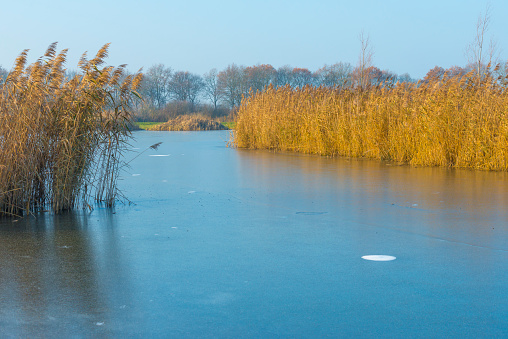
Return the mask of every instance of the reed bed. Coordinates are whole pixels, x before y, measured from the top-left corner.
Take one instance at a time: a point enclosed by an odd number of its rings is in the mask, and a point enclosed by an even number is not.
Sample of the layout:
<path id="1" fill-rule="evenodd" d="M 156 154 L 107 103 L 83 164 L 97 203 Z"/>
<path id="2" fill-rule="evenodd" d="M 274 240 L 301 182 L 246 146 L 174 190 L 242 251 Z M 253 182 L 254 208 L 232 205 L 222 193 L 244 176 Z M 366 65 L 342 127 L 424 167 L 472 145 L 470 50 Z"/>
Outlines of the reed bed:
<path id="1" fill-rule="evenodd" d="M 239 110 L 233 144 L 242 148 L 269 149 L 279 151 L 291 151 L 333 156 L 362 157 L 386 160 L 418 166 L 437 166 L 506 171 L 508 166 L 508 77 L 493 78 L 490 67 L 480 77 L 472 72 L 465 76 L 435 78 L 426 82 L 412 83 L 398 83 L 392 86 L 382 84 L 365 89 L 351 87 L 339 89 L 307 86 L 301 89 L 293 89 L 288 86 L 280 88 L 268 87 L 263 91 L 245 98 Z"/>
<path id="2" fill-rule="evenodd" d="M 143 74 L 126 75 L 125 64 L 116 68 L 103 65 L 108 53 L 108 45 L 104 45 L 93 59 L 88 60 L 85 52 L 78 63 L 80 74 L 67 78 L 64 67 L 67 50 L 56 53 L 56 44 L 52 44 L 41 59 L 27 66 L 27 50 L 23 51 L 17 59 L 13 69 L 0 88 L 0 215 L 23 215 L 42 210 L 59 212 L 77 207 L 81 204 L 90 208 L 93 199 L 112 207 L 119 194 L 116 184 L 122 162 L 121 157 L 126 148 L 130 133 L 128 127 L 131 120 L 129 106 L 134 98 Z"/>
<path id="3" fill-rule="evenodd" d="M 156 131 L 195 131 L 218 130 L 227 130 L 228 128 L 222 124 L 216 121 L 212 120 L 208 117 L 202 114 L 189 114 L 187 115 L 181 115 L 171 119 L 164 123 L 152 125 L 146 127 L 147 130 Z"/>

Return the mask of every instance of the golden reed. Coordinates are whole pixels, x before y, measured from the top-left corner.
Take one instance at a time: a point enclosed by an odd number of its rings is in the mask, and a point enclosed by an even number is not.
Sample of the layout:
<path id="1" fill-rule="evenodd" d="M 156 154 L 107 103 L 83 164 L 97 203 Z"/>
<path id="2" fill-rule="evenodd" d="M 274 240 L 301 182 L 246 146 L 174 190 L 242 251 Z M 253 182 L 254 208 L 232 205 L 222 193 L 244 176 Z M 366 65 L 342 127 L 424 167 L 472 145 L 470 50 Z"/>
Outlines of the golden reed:
<path id="1" fill-rule="evenodd" d="M 94 58 L 89 61 L 84 53 L 79 62 L 80 73 L 67 78 L 64 67 L 67 50 L 56 53 L 56 44 L 52 44 L 44 55 L 36 62 L 27 66 L 27 49 L 17 58 L 14 68 L 0 86 L 0 215 L 23 215 L 44 209 L 50 209 L 57 212 L 74 208 L 79 201 L 90 208 L 89 202 L 94 199 L 112 206 L 117 196 L 116 182 L 121 165 L 121 154 L 125 149 L 129 134 L 128 126 L 130 119 L 129 105 L 135 97 L 135 91 L 142 78 L 141 73 L 126 76 L 124 64 L 119 67 L 103 66 L 108 50 L 108 45 L 103 46 Z"/>
<path id="2" fill-rule="evenodd" d="M 398 83 L 392 86 L 379 85 L 364 89 L 354 88 L 336 89 L 308 86 L 301 89 L 294 89 L 288 86 L 276 89 L 271 87 L 245 98 L 239 110 L 233 143 L 237 147 L 301 152 L 331 156 L 364 157 L 387 160 L 419 166 L 437 166 L 506 171 L 508 167 L 508 80 L 507 76 L 494 78 L 489 66 L 486 73 L 479 76 L 472 72 L 462 77 L 443 77 L 417 83 Z"/>

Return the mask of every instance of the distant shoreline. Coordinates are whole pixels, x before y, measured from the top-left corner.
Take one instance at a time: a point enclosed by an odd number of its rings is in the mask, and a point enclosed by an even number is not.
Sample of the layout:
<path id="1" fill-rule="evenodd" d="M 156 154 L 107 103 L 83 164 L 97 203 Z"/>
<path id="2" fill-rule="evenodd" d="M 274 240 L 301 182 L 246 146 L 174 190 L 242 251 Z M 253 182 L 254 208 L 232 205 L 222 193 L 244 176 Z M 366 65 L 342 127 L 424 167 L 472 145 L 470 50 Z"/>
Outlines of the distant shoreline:
<path id="1" fill-rule="evenodd" d="M 219 130 L 229 130 L 234 123 L 220 123 L 204 116 L 198 115 L 182 115 L 184 116 L 179 116 L 166 122 L 134 122 L 132 130 L 162 131 L 196 131 Z"/>

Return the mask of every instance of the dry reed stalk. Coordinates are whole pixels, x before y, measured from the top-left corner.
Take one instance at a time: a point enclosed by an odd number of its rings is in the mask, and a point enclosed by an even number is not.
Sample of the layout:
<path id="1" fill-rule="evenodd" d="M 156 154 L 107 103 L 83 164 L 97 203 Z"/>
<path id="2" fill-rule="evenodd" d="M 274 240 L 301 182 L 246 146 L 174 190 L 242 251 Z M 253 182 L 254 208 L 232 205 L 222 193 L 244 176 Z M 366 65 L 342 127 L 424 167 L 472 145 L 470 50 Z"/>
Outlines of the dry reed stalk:
<path id="1" fill-rule="evenodd" d="M 67 50 L 57 53 L 55 42 L 37 62 L 27 66 L 27 50 L 23 51 L 16 60 L 14 67 L 0 89 L 0 214 L 11 215 L 22 215 L 50 207 L 53 211 L 58 212 L 76 207 L 79 202 L 89 207 L 93 198 L 112 207 L 118 194 L 116 182 L 121 164 L 121 156 L 130 135 L 127 127 L 131 119 L 129 106 L 135 98 L 142 74 L 125 75 L 125 66 L 101 68 L 107 55 L 108 45 L 104 45 L 93 59 L 87 60 L 85 53 L 78 64 L 82 73 L 66 79 L 64 66 Z"/>

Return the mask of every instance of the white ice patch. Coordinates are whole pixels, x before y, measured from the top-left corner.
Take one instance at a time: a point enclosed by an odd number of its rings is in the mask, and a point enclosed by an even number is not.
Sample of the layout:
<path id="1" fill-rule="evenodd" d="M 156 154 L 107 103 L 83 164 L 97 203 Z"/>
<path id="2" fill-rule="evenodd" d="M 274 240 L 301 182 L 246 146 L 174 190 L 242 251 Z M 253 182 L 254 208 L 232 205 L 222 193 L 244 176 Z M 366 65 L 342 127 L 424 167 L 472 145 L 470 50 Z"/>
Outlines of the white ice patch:
<path id="1" fill-rule="evenodd" d="M 373 261 L 391 261 L 396 259 L 396 257 L 387 255 L 366 255 L 361 257 L 363 258 L 362 259 Z"/>
<path id="2" fill-rule="evenodd" d="M 132 174 L 132 176 L 140 176 L 142 174 Z"/>
<path id="3" fill-rule="evenodd" d="M 192 194 L 197 192 L 196 191 L 188 191 L 188 194 Z"/>
<path id="4" fill-rule="evenodd" d="M 155 157 L 167 157 L 171 155 L 169 154 L 157 154 L 155 155 L 150 155 L 148 156 Z"/>

